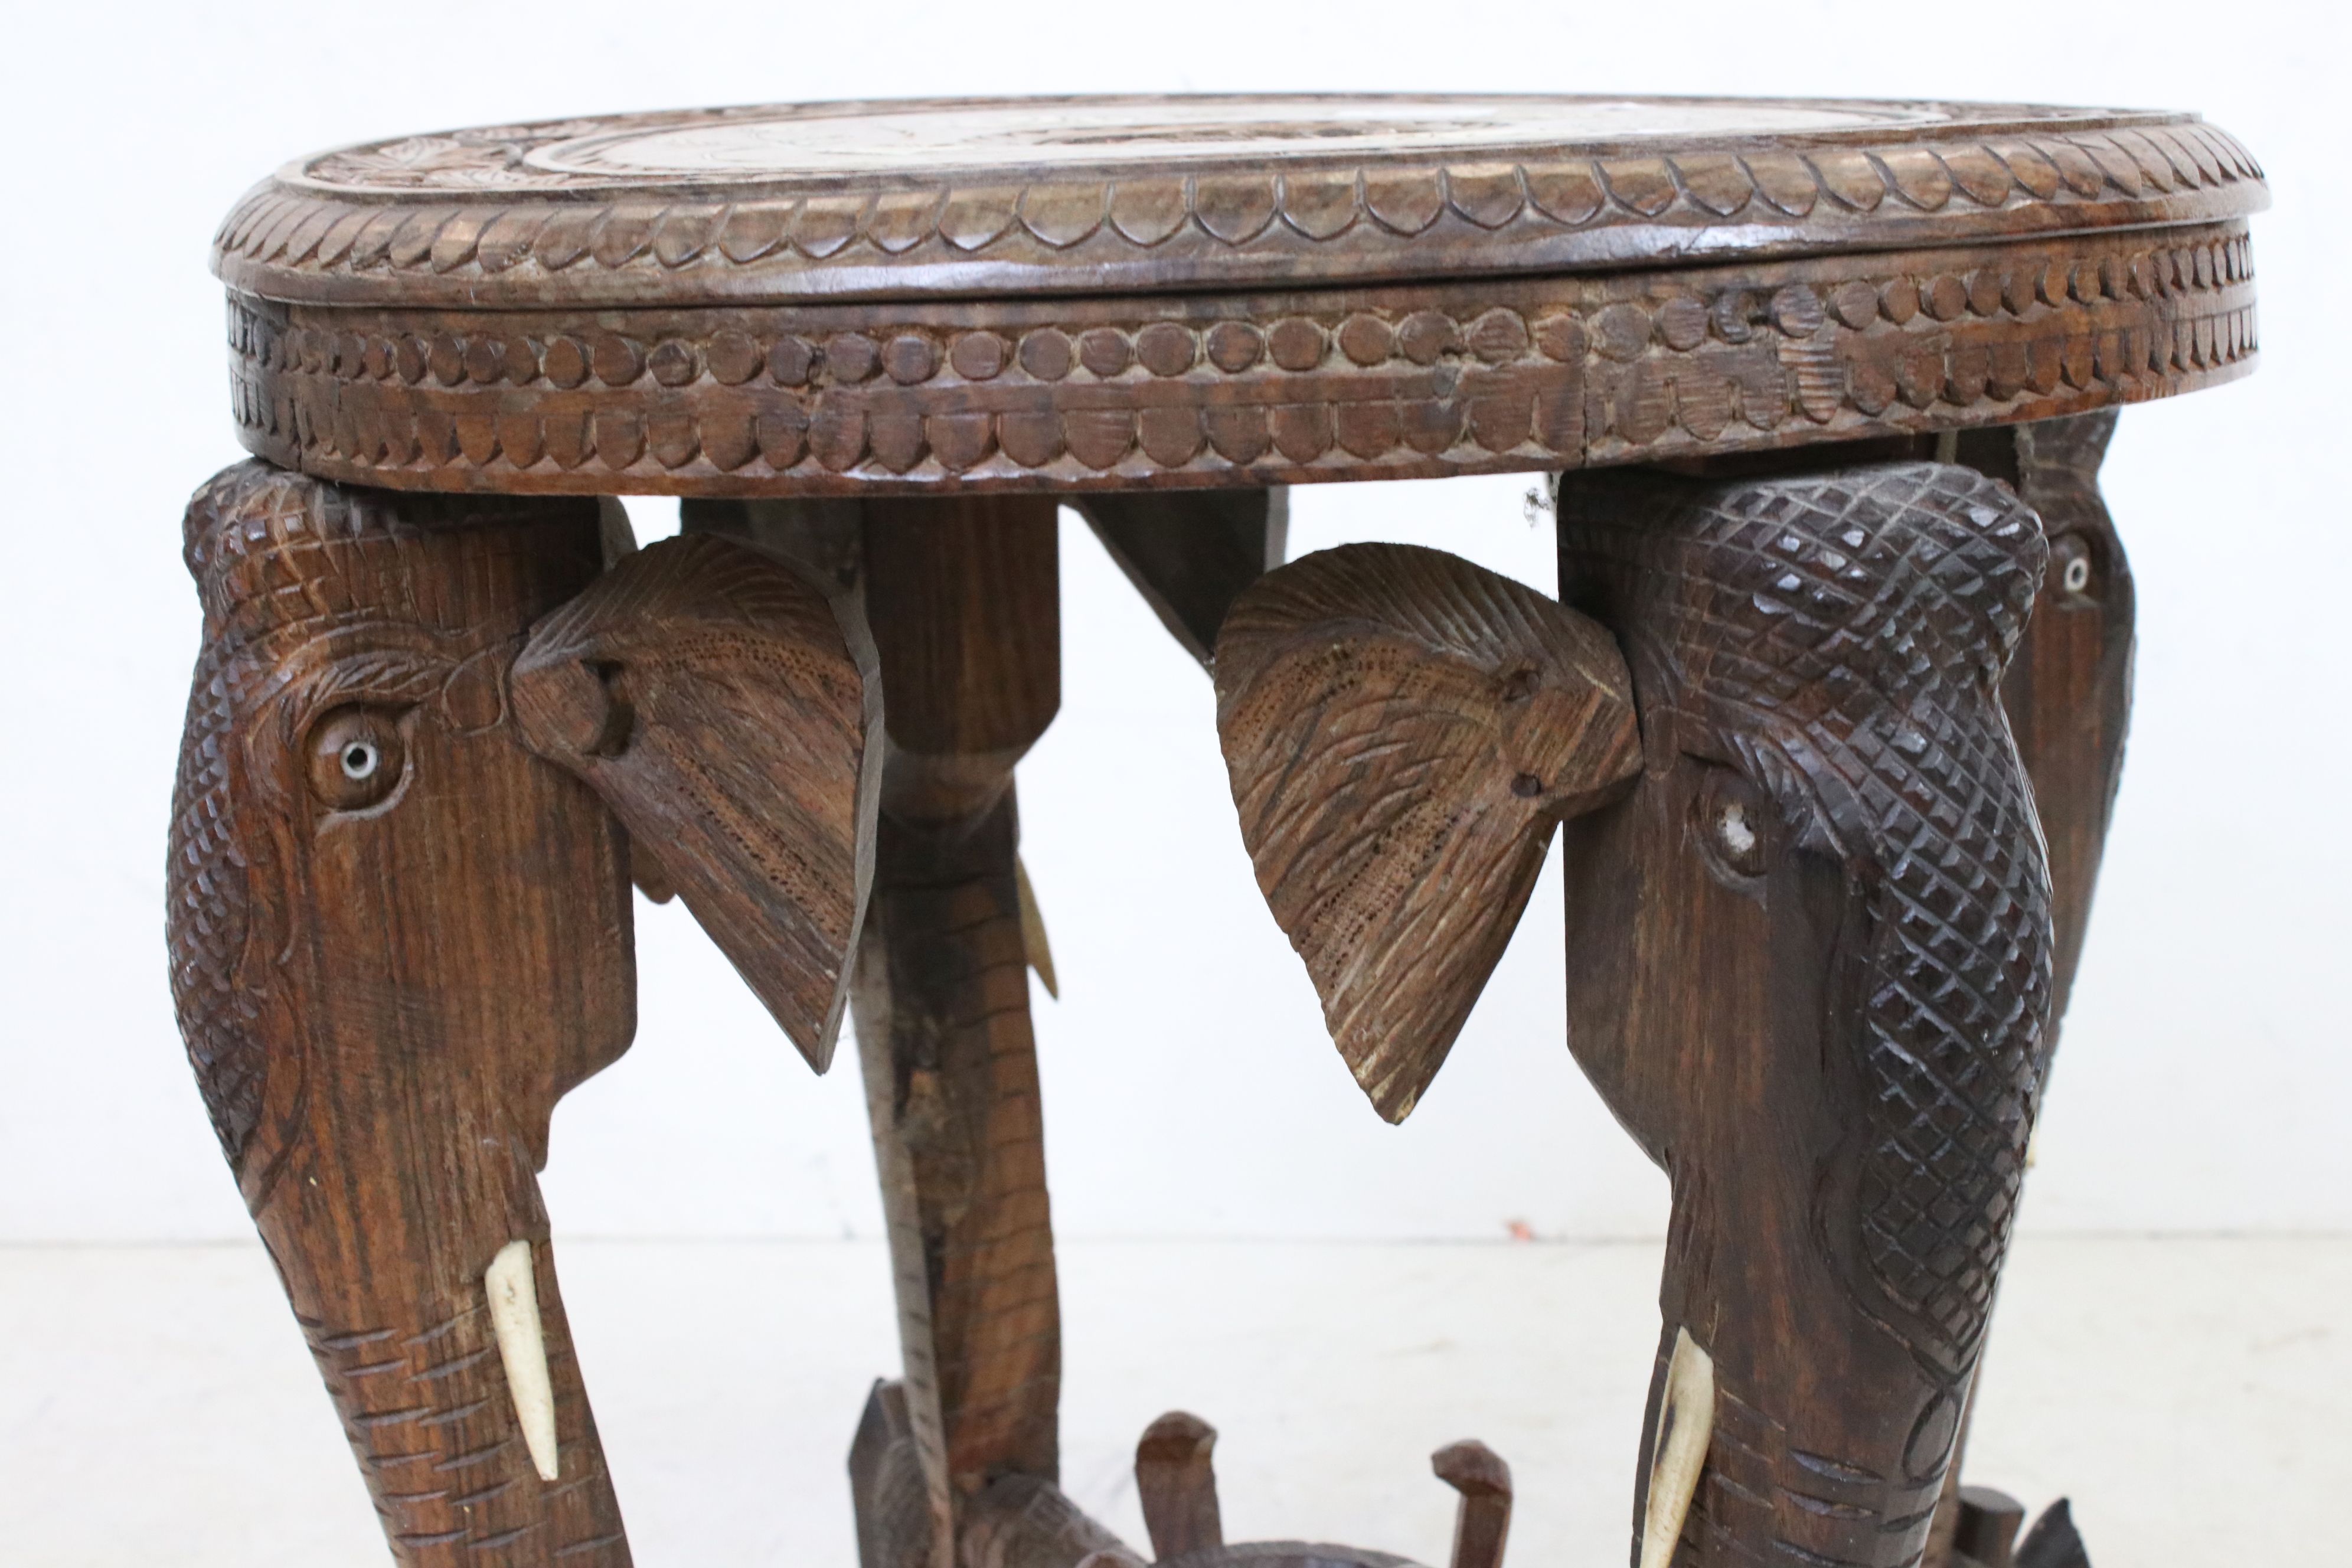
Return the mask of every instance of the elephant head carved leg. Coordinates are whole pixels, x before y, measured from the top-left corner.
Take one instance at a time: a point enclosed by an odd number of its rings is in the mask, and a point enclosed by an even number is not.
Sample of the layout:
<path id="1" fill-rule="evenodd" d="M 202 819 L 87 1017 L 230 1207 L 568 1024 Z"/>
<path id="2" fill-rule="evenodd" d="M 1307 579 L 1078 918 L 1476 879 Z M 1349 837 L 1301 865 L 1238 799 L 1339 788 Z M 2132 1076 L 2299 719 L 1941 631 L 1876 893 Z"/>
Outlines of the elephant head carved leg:
<path id="1" fill-rule="evenodd" d="M 814 1057 L 823 1055 L 862 900 L 865 692 L 821 599 L 761 558 L 716 564 L 658 546 L 604 574 L 607 552 L 595 503 L 408 496 L 342 489 L 247 462 L 201 489 L 187 512 L 187 557 L 205 614 L 174 808 L 168 930 L 179 1018 L 214 1125 L 327 1381 L 399 1561 L 423 1568 L 625 1565 L 629 1552 L 563 1315 L 538 1184 L 556 1100 L 626 1048 L 635 1025 L 627 836 L 598 792 L 627 820 L 667 830 L 663 851 L 695 908 L 737 960 L 766 942 L 763 995 Z M 747 719 L 785 709 L 809 757 L 752 759 L 730 773 L 694 697 L 716 686 Z"/>
<path id="2" fill-rule="evenodd" d="M 622 1053 L 635 1027 L 630 915 L 623 836 L 584 787 L 530 754 L 512 731 L 505 676 L 533 620 L 588 585 L 604 565 L 593 503 L 478 502 L 343 490 L 248 462 L 200 490 L 187 514 L 187 553 L 206 619 L 182 763 L 171 864 L 170 933 L 180 1017 L 208 1109 L 358 1455 L 396 1558 L 408 1564 L 626 1563 L 629 1552 L 563 1317 L 537 1182 L 555 1100 Z"/>
<path id="3" fill-rule="evenodd" d="M 1633 796 L 1570 825 L 1566 847 L 1570 1046 L 1619 1118 L 1672 1177 L 1675 1207 L 1662 1299 L 1664 1330 L 1645 1436 L 1645 1496 L 1636 1507 L 1643 1567 L 1781 1561 L 1903 1568 L 1918 1561 L 1950 1459 L 2010 1231 L 2047 1057 L 2052 983 L 2051 887 L 2032 800 L 2000 704 L 2000 675 L 2021 636 L 2047 558 L 2040 523 L 2009 489 L 1960 468 L 1911 463 L 1728 484 L 1637 472 L 1564 479 L 1559 511 L 1563 596 L 1617 629 L 1631 659 L 1647 756 Z"/>

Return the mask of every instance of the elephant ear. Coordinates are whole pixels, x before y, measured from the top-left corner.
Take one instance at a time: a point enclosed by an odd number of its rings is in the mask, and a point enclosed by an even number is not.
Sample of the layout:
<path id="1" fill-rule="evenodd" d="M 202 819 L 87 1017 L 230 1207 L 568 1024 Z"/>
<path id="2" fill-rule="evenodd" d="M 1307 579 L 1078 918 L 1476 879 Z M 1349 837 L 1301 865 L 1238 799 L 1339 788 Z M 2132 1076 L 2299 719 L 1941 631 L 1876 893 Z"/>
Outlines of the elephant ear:
<path id="1" fill-rule="evenodd" d="M 1444 1060 L 1520 918 L 1555 825 L 1612 796 L 1641 767 L 1629 673 L 1611 637 L 1596 624 L 1528 587 L 1440 551 L 1369 542 L 1321 552 L 1269 573 L 1238 597 L 1217 637 L 1214 665 L 1219 731 L 1245 844 L 1276 920 L 1304 959 L 1341 1054 L 1380 1114 L 1394 1122 L 1408 1115 Z"/>
<path id="2" fill-rule="evenodd" d="M 512 690 L 519 725 L 531 748 L 583 778 L 656 859 L 678 895 L 818 1072 L 828 1066 L 847 994 L 847 974 L 870 885 L 880 757 L 880 695 L 873 647 L 856 617 L 840 616 L 824 595 L 780 562 L 724 536 L 698 533 L 663 542 L 622 559 L 587 591 L 539 623 L 513 669 Z"/>

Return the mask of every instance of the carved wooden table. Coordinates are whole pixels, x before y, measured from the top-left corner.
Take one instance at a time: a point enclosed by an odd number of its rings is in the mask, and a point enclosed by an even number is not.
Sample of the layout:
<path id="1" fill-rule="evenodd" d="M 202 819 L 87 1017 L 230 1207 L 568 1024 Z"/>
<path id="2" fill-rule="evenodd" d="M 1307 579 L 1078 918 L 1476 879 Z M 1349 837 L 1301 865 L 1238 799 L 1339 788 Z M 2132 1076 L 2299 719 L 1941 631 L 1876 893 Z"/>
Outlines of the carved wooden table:
<path id="1" fill-rule="evenodd" d="M 197 492 L 185 540 L 205 612 L 171 849 L 171 938 L 181 1022 L 215 1122 L 404 1563 L 619 1564 L 629 1555 L 563 1315 L 536 1182 L 555 1100 L 623 1051 L 634 1028 L 630 884 L 683 899 L 819 1070 L 853 1005 L 898 1275 L 904 1377 L 876 1387 L 850 1460 L 864 1568 L 1141 1563 L 1055 1490 L 1058 1316 L 1024 966 L 1048 967 L 1019 868 L 1013 772 L 1058 704 L 1055 509 L 1074 504 L 1217 685 L 1221 734 L 1256 874 L 1374 1108 L 1402 1119 L 1440 1067 L 1565 822 L 1570 1049 L 1674 1186 L 1674 1215 L 1635 1523 L 1640 1564 L 2009 1563 L 2020 1510 L 1956 1484 L 1970 1388 L 2116 782 L 2131 665 L 2131 579 L 2094 478 L 2117 405 L 2243 375 L 2256 350 L 2247 217 L 2265 194 L 2244 151 L 2191 116 L 1995 106 L 1461 97 L 916 102 L 696 111 L 424 135 L 291 163 L 239 204 L 218 236 L 244 463 Z M 1360 544 L 1282 564 L 1283 486 L 1511 469 L 1557 473 L 1560 601 L 1437 552 Z M 1164 1563 L 1396 1563 L 1375 1552 L 1222 1542 L 1206 1426 L 1179 1413 L 1147 1432 L 1137 1462 L 1154 1556 Z M 1501 1560 L 1511 1481 L 1495 1455 L 1465 1443 L 1434 1461 L 1462 1494 L 1457 1568 Z M 612 495 L 686 496 L 684 535 L 635 553 Z M 2061 1507 L 2016 1557 L 2038 1568 L 2084 1561 Z"/>

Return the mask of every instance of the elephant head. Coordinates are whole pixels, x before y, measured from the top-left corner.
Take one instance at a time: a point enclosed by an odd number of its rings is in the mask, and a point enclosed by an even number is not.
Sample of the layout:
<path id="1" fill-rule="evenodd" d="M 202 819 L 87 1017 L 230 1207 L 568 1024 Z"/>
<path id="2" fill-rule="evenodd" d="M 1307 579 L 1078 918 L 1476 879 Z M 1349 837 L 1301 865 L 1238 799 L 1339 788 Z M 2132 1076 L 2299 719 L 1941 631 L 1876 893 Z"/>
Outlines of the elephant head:
<path id="1" fill-rule="evenodd" d="M 537 1182 L 556 1100 L 625 1049 L 635 1025 L 627 835 L 592 788 L 526 742 L 512 672 L 536 622 L 578 597 L 640 605 L 640 624 L 677 606 L 630 597 L 632 584 L 663 570 L 659 545 L 607 575 L 595 503 L 401 496 L 344 489 L 247 462 L 199 490 L 187 513 L 187 554 L 206 623 L 184 747 L 171 853 L 169 937 L 179 1018 L 214 1124 L 343 1419 L 398 1558 L 409 1563 L 624 1564 L 628 1552 L 564 1321 Z M 810 908 L 835 902 L 782 935 L 807 952 L 806 927 L 856 924 L 862 715 L 859 673 L 814 590 L 748 550 L 736 562 L 736 592 L 790 603 L 752 621 L 802 651 L 777 700 L 848 702 L 824 768 L 766 782 L 771 793 L 848 784 L 821 831 L 801 833 L 793 889 Z M 694 749 L 698 734 L 657 698 L 612 731 L 599 756 Z M 624 815 L 646 822 L 708 818 L 709 805 L 631 793 Z"/>
<path id="2" fill-rule="evenodd" d="M 2021 636 L 2047 558 L 2039 520 L 2005 487 L 1963 468 L 1908 463 L 1723 485 L 1642 474 L 1582 476 L 1561 486 L 1562 595 L 1617 627 L 1626 643 L 1645 730 L 1645 776 L 1631 800 L 1573 825 L 1566 846 L 1570 1047 L 1621 1121 L 1673 1179 L 1674 1214 L 1662 1299 L 1664 1331 L 1651 1405 L 1643 1563 L 1664 1563 L 1678 1539 L 1705 1564 L 1776 1550 L 1790 1559 L 1895 1568 L 1916 1562 L 1948 1468 L 2009 1237 L 2046 1059 L 2051 999 L 2050 883 L 2033 805 L 2000 701 L 2000 676 Z"/>
<path id="3" fill-rule="evenodd" d="M 1559 491 L 1562 600 L 1533 612 L 1489 584 L 1484 604 L 1446 584 L 1484 579 L 1465 563 L 1343 584 L 1311 556 L 1245 592 L 1219 638 L 1220 720 L 1244 833 L 1277 918 L 1307 957 L 1344 1054 L 1433 1071 L 1517 919 L 1543 843 L 1565 817 L 1570 1047 L 1622 1124 L 1670 1176 L 1675 1197 L 1638 1520 L 1641 1566 L 1778 1562 L 1900 1568 L 1916 1562 L 1946 1474 L 2003 1256 L 2046 1058 L 2051 985 L 2050 886 L 2033 806 L 2000 703 L 2000 674 L 2021 635 L 2047 554 L 2037 519 L 2008 489 L 1963 468 L 1917 463 L 1718 484 L 1649 471 L 1569 476 Z M 1587 716 L 1621 700 L 1604 624 L 1622 640 L 1640 721 L 1639 759 L 1515 792 L 1549 808 L 1512 812 L 1514 757 L 1595 731 L 1566 707 L 1515 718 L 1529 685 L 1587 691 Z M 1367 670 L 1423 668 L 1442 644 L 1526 649 L 1443 687 L 1414 675 L 1433 702 L 1363 704 Z M 1301 673 L 1280 693 L 1264 682 L 1256 623 L 1280 606 Z M 1322 805 L 1308 832 L 1285 828 L 1263 803 L 1286 793 Z M 1313 570 L 1340 591 L 1309 595 Z M 1486 846 L 1465 861 L 1439 844 Z"/>

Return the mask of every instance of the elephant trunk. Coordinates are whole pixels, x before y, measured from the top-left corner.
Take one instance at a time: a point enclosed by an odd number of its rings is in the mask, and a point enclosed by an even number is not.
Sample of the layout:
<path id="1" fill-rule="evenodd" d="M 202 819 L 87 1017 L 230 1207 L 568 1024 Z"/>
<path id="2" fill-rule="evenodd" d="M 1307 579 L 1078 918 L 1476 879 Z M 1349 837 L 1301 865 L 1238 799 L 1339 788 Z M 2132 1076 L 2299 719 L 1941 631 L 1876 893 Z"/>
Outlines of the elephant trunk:
<path id="1" fill-rule="evenodd" d="M 172 974 L 184 1032 L 214 1123 L 356 1451 L 396 1558 L 414 1568 L 624 1568 L 630 1559 L 562 1309 L 537 1183 L 555 1100 L 624 1050 L 635 1025 L 625 840 L 587 788 L 524 748 L 508 720 L 504 672 L 531 620 L 581 590 L 602 566 L 595 508 L 574 503 L 487 502 L 351 492 L 249 463 L 218 476 L 190 504 L 187 556 L 205 606 L 205 634 L 183 751 L 170 870 Z"/>
<path id="2" fill-rule="evenodd" d="M 2031 796 L 1997 695 L 2047 556 L 2038 521 L 2006 488 L 1965 469 L 1913 463 L 1718 485 L 1646 474 L 1562 484 L 1562 584 L 1626 639 L 1649 757 L 1634 797 L 1571 825 L 1568 848 L 1570 1045 L 1616 1112 L 1673 1178 L 1675 1211 L 1662 1293 L 1664 1336 L 1651 1402 L 1651 1452 L 1663 1458 L 1678 1410 L 1671 1370 L 1686 1337 L 1709 1371 L 1707 1456 L 1685 1510 L 1636 1511 L 1643 1530 L 1674 1529 L 1677 1563 L 1791 1563 L 1903 1568 L 1918 1561 L 1952 1453 L 2013 1217 L 2046 1058 L 2051 988 L 2050 886 Z"/>
<path id="3" fill-rule="evenodd" d="M 304 1204 L 298 1187 L 261 1216 L 259 1225 L 360 1465 L 396 1558 L 412 1568 L 457 1568 L 487 1561 L 618 1566 L 629 1561 L 622 1523 L 572 1342 L 541 1216 L 526 1171 L 512 1201 L 478 1205 L 470 1230 L 515 1237 L 486 1257 L 448 1257 L 428 1270 L 375 1257 L 388 1238 L 351 1233 L 329 1205 Z M 514 1277 L 519 1260 L 529 1286 L 519 1304 L 529 1315 L 529 1345 L 500 1320 L 493 1271 Z"/>

